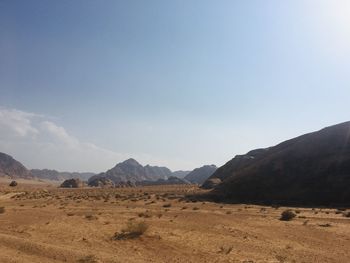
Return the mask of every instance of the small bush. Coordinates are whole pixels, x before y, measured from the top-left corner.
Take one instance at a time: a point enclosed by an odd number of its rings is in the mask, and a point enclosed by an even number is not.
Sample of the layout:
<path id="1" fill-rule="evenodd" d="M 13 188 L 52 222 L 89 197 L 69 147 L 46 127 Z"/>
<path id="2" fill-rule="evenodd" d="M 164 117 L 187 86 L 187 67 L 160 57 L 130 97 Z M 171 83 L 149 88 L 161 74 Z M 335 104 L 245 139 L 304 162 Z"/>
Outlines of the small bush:
<path id="1" fill-rule="evenodd" d="M 232 251 L 233 247 L 233 246 L 224 245 L 220 247 L 220 249 L 219 253 L 222 253 L 227 255 L 228 254 Z"/>
<path id="2" fill-rule="evenodd" d="M 85 218 L 89 220 L 97 220 L 98 219 L 97 216 L 95 216 L 91 214 L 87 214 L 86 216 L 85 214 Z"/>
<path id="3" fill-rule="evenodd" d="M 0 214 L 5 213 L 5 207 L 0 207 Z"/>
<path id="4" fill-rule="evenodd" d="M 171 204 L 169 202 L 168 204 L 164 204 L 163 207 L 166 208 L 171 207 Z"/>
<path id="5" fill-rule="evenodd" d="M 346 217 L 350 218 L 350 212 L 345 212 L 344 211 L 343 216 Z"/>
<path id="6" fill-rule="evenodd" d="M 78 263 L 97 263 L 99 262 L 97 258 L 93 255 L 89 255 L 87 256 L 82 258 L 78 260 Z"/>
<path id="7" fill-rule="evenodd" d="M 148 228 L 148 226 L 144 221 L 140 222 L 129 221 L 125 229 L 123 229 L 121 233 L 117 232 L 114 235 L 113 239 L 116 240 L 123 240 L 136 238 L 144 234 Z"/>
<path id="8" fill-rule="evenodd" d="M 331 224 L 327 223 L 325 224 L 319 224 L 320 227 L 331 227 Z"/>
<path id="9" fill-rule="evenodd" d="M 293 219 L 296 215 L 293 211 L 290 210 L 286 210 L 282 212 L 281 215 L 280 220 L 283 221 L 289 221 Z"/>
<path id="10" fill-rule="evenodd" d="M 147 211 L 145 212 L 138 213 L 138 215 L 139 217 L 150 218 L 152 215 Z"/>

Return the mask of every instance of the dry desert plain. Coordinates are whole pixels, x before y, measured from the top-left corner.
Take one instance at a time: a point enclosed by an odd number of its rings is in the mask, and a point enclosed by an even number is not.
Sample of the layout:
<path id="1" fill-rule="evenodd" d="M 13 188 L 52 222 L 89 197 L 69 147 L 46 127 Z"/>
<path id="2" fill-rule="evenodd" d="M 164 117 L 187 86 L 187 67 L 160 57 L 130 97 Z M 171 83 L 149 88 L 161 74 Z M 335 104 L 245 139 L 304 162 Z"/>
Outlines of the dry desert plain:
<path id="1" fill-rule="evenodd" d="M 0 188 L 0 219 L 0 262 L 143 262 L 301 262 L 350 262 L 350 219 L 344 216 L 344 210 L 324 208 L 290 208 L 297 213 L 297 217 L 290 221 L 279 221 L 281 213 L 287 207 L 274 207 L 243 204 L 224 204 L 191 200 L 183 197 L 189 194 L 195 194 L 204 191 L 195 186 L 163 186 L 109 189 L 86 188 L 80 189 L 61 189 L 43 182 L 33 184 L 20 182 L 17 187 L 9 188 L 7 182 L 2 182 Z M 128 226 L 142 226 L 145 231 L 142 235 L 134 237 L 127 234 Z"/>

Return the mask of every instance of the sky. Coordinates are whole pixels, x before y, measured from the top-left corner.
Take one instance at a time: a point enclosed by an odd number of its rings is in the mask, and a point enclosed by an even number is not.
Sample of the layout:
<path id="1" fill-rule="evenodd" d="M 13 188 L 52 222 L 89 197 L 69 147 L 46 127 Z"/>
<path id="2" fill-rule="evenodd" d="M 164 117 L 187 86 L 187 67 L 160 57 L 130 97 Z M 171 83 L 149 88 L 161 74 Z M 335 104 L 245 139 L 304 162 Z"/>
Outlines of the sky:
<path id="1" fill-rule="evenodd" d="M 37 0 L 26 1 L 0 0 L 0 152 L 8 153 L 29 168 L 46 168 L 64 171 L 82 171 L 101 172 L 130 157 L 135 158 L 141 163 L 168 167 L 173 170 L 190 170 L 206 164 L 223 165 L 237 154 L 243 154 L 252 149 L 271 146 L 290 138 L 328 126 L 350 120 L 350 0 L 290 0 L 286 1 L 182 0 L 167 1 L 147 0 L 116 1 L 66 0 L 55 1 Z"/>

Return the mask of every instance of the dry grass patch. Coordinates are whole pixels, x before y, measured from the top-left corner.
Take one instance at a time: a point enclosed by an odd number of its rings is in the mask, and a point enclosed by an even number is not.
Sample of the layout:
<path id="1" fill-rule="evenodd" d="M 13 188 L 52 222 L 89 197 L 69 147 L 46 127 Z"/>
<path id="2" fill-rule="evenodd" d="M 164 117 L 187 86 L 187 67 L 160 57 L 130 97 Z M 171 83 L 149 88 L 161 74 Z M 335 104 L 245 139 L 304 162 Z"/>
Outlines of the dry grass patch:
<path id="1" fill-rule="evenodd" d="M 78 260 L 78 263 L 99 263 L 100 261 L 93 255 L 89 255 L 87 256 L 82 258 Z"/>
<path id="2" fill-rule="evenodd" d="M 127 224 L 126 228 L 122 229 L 122 231 L 120 232 L 116 232 L 113 237 L 112 239 L 115 240 L 121 240 L 132 239 L 137 238 L 141 236 L 145 233 L 148 228 L 148 225 L 143 221 L 139 222 L 133 221 L 129 221 Z"/>

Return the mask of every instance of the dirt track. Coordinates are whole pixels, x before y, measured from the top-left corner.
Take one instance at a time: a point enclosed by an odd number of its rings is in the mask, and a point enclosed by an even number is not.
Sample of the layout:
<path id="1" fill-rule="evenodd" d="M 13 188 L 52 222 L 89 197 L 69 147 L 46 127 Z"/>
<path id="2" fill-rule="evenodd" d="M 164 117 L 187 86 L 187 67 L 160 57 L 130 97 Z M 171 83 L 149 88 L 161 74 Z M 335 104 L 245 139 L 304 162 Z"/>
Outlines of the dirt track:
<path id="1" fill-rule="evenodd" d="M 180 199 L 185 193 L 199 191 L 192 187 L 149 187 L 129 189 L 77 189 L 68 190 L 52 188 L 32 187 L 26 186 L 14 188 L 0 187 L 0 207 L 5 207 L 5 212 L 0 215 L 0 262 L 218 262 L 349 262 L 350 254 L 350 219 L 343 216 L 343 212 L 332 209 L 293 209 L 298 211 L 297 218 L 288 222 L 279 221 L 281 212 L 287 209 L 246 205 L 224 205 L 207 202 L 194 202 Z M 114 233 L 121 230 L 130 221 L 145 221 L 150 227 L 141 238 L 125 240 L 112 240 Z"/>

